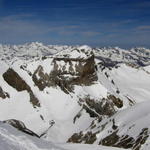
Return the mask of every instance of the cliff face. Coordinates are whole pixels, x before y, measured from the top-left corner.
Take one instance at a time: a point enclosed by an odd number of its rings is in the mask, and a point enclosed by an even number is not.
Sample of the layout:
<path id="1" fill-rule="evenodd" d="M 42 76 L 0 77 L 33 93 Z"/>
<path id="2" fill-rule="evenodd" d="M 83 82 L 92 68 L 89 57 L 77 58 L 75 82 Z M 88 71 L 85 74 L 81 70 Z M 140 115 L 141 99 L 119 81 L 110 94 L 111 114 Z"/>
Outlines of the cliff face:
<path id="1" fill-rule="evenodd" d="M 39 101 L 35 96 L 33 93 L 33 92 L 27 83 L 12 69 L 10 67 L 3 75 L 4 80 L 11 86 L 17 90 L 18 91 L 22 91 L 26 90 L 29 94 L 30 98 L 30 102 L 32 103 L 33 107 L 40 107 L 40 105 Z"/>
<path id="2" fill-rule="evenodd" d="M 37 68 L 32 77 L 33 81 L 34 81 L 35 85 L 37 85 L 40 90 L 42 90 L 46 87 L 55 86 L 59 86 L 64 92 L 68 93 L 73 91 L 73 86 L 76 85 L 90 85 L 95 81 L 97 81 L 97 77 L 95 69 L 95 64 L 94 57 L 93 53 L 86 58 L 71 58 L 55 56 L 54 57 L 50 65 L 52 66 L 52 69 L 50 73 L 44 73 L 43 67 L 41 65 Z"/>

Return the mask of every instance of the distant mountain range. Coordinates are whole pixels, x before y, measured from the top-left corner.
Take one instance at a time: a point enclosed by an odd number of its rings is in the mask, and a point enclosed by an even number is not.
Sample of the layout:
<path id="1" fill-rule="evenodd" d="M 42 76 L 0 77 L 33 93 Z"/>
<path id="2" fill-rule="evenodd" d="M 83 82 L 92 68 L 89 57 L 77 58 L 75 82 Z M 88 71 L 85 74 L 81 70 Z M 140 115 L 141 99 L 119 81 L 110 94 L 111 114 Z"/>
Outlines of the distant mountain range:
<path id="1" fill-rule="evenodd" d="M 29 43 L 22 45 L 0 45 L 1 60 L 2 59 L 6 59 L 10 60 L 15 57 L 18 57 L 24 59 L 30 59 L 34 57 L 39 57 L 56 54 L 57 53 L 64 50 L 84 49 L 92 49 L 96 57 L 102 57 L 105 59 L 111 59 L 112 61 L 123 62 L 128 62 L 135 63 L 141 65 L 149 65 L 150 63 L 150 49 L 148 49 L 141 47 L 132 48 L 128 50 L 126 49 L 122 49 L 118 47 L 101 47 L 93 48 L 86 45 L 80 46 L 70 46 L 64 45 L 66 46 L 54 45 L 45 45 L 41 43 L 37 42 L 31 42 L 33 43 Z"/>

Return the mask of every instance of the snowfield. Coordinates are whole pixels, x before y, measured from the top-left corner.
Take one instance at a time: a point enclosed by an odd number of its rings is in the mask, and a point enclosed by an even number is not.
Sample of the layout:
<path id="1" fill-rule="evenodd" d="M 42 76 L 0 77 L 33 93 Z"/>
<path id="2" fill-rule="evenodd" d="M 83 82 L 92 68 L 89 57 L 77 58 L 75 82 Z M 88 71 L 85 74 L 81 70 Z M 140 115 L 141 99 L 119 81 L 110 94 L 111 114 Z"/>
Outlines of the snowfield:
<path id="1" fill-rule="evenodd" d="M 22 45 L 0 45 L 0 134 L 0 150 L 89 150 L 119 150 L 123 149 L 144 150 L 150 149 L 150 145 L 149 141 L 150 137 L 150 67 L 150 50 L 143 48 L 134 48 L 130 50 L 125 50 L 118 47 L 98 48 L 93 48 L 86 45 L 80 46 L 73 46 L 43 45 L 42 43 L 35 42 Z M 15 127 L 2 121 L 15 119 L 24 123 L 27 128 L 37 134 L 40 138 L 26 134 L 20 131 L 19 126 Z"/>

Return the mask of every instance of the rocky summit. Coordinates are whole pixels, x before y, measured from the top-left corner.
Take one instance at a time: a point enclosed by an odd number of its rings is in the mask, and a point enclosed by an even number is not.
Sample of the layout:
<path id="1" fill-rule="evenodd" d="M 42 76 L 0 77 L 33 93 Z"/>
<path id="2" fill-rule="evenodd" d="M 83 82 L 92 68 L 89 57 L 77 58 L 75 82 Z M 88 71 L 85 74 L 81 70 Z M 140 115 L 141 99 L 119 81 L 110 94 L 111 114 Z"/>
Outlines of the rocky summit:
<path id="1" fill-rule="evenodd" d="M 12 145 L 16 149 L 32 149 L 36 150 L 47 149 L 78 149 L 78 145 L 70 143 L 79 143 L 83 149 L 106 150 L 128 149 L 137 150 L 150 150 L 150 109 L 149 111 L 150 103 L 150 49 L 142 48 L 133 48 L 129 50 L 122 49 L 118 47 L 99 47 L 93 48 L 86 45 L 80 46 L 70 46 L 46 45 L 36 42 L 21 45 L 0 45 L 0 123 L 0 142 L 5 139 L 4 144 Z M 24 144 L 21 136 L 28 141 L 29 145 Z M 18 147 L 15 138 L 19 141 Z M 6 150 L 10 150 L 9 145 Z M 91 144 L 84 146 L 82 144 Z M 55 144 L 57 143 L 65 143 L 63 144 Z"/>

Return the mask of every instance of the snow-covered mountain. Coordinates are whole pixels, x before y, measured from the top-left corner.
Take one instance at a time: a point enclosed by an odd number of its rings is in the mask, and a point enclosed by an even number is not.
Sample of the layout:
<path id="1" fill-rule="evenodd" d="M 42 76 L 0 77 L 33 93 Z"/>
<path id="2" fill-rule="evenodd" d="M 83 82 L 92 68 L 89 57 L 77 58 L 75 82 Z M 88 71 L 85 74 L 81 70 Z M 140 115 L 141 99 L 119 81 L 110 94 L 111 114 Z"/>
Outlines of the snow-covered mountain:
<path id="1" fill-rule="evenodd" d="M 41 43 L 36 42 L 23 45 L 0 45 L 0 111 L 1 109 L 0 118 L 1 122 L 0 127 L 0 136 L 4 135 L 3 130 L 6 130 L 5 135 L 2 139 L 10 136 L 22 141 L 18 135 L 26 136 L 25 140 L 34 146 L 32 148 L 24 147 L 22 149 L 48 149 L 48 147 L 42 147 L 38 144 L 38 140 L 43 146 L 45 142 L 54 149 L 107 149 L 107 148 L 95 145 L 100 145 L 109 146 L 108 149 L 113 147 L 124 148 L 128 148 L 136 150 L 141 149 L 145 150 L 150 148 L 149 142 L 150 128 L 149 112 L 150 84 L 150 49 L 142 48 L 133 48 L 130 50 L 121 49 L 117 47 L 113 48 L 92 48 L 86 45 L 80 46 L 66 46 L 48 45 L 46 46 Z M 64 144 L 58 145 L 52 143 L 67 143 L 65 142 L 92 144 L 91 146 L 79 144 L 82 146 Z M 8 141 L 6 145 L 14 139 L 8 138 L 2 141 Z M 16 150 L 20 144 L 24 146 L 25 142 L 17 144 Z M 19 131 L 9 126 L 11 125 L 21 131 Z M 0 141 L 0 145 L 4 143 Z M 33 141 L 29 139 L 34 138 Z M 15 143 L 11 145 L 16 145 Z"/>
<path id="2" fill-rule="evenodd" d="M 92 48 L 86 45 L 81 46 L 77 46 L 59 45 L 45 45 L 41 43 L 37 42 L 31 42 L 33 43 L 29 43 L 22 45 L 0 45 L 0 52 L 1 56 L 0 59 L 5 60 L 12 61 L 13 58 L 16 57 L 24 60 L 36 58 L 34 57 L 42 57 L 58 53 L 58 52 L 66 50 L 67 51 L 77 49 L 81 50 L 82 49 L 92 49 L 95 55 L 95 57 L 100 57 L 100 59 L 108 61 L 110 60 L 116 62 L 114 61 L 121 62 L 132 63 L 144 66 L 146 65 L 150 65 L 150 49 L 145 48 L 141 47 L 138 47 L 127 50 L 128 49 L 122 49 L 118 47 L 105 47 L 99 48 L 101 47 Z"/>

